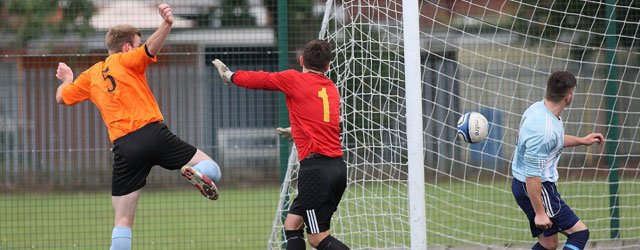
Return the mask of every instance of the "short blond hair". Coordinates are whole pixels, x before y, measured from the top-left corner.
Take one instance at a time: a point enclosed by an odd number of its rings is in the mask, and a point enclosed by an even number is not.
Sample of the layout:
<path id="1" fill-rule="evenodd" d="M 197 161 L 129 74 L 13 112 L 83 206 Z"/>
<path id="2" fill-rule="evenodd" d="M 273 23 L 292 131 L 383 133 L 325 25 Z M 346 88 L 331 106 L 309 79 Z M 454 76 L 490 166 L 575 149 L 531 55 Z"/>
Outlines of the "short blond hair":
<path id="1" fill-rule="evenodd" d="M 131 25 L 125 24 L 120 24 L 122 25 L 117 25 L 109 29 L 105 36 L 105 44 L 110 53 L 121 52 L 123 44 L 129 43 L 133 45 L 135 36 L 136 35 L 140 37 L 141 33 L 139 29 Z"/>

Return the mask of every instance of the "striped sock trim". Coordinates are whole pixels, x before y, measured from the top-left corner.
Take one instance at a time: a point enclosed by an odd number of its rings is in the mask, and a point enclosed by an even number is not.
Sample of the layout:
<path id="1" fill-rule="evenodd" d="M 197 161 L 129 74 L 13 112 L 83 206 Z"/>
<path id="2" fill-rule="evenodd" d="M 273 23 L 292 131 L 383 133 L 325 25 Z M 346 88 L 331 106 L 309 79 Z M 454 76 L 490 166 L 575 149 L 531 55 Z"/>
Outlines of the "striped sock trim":
<path id="1" fill-rule="evenodd" d="M 567 249 L 567 248 L 573 250 L 582 250 L 576 246 L 575 246 L 571 244 L 565 244 L 564 248 Z"/>

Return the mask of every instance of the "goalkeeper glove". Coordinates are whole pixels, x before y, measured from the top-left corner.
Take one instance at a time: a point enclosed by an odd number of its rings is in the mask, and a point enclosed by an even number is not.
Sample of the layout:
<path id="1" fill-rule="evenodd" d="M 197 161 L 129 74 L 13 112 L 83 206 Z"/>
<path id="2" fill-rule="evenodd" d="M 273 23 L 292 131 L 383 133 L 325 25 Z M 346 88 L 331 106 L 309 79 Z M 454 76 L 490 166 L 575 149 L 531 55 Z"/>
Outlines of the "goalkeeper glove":
<path id="1" fill-rule="evenodd" d="M 212 63 L 217 69 L 221 78 L 223 81 L 225 85 L 232 83 L 231 78 L 234 72 L 229 69 L 223 62 L 218 59 L 215 59 Z"/>
<path id="2" fill-rule="evenodd" d="M 279 136 L 280 136 L 285 139 L 289 139 L 287 140 L 292 141 L 293 137 L 292 139 L 291 128 L 289 127 L 286 128 L 278 127 L 276 130 Z"/>

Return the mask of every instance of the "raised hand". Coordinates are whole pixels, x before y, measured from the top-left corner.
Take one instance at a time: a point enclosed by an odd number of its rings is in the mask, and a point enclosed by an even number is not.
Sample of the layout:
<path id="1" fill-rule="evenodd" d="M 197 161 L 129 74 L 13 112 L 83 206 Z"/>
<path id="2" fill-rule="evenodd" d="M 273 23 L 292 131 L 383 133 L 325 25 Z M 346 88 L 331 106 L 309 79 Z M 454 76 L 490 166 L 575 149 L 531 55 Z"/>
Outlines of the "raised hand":
<path id="1" fill-rule="evenodd" d="M 163 19 L 163 20 L 169 24 L 172 24 L 174 20 L 172 15 L 172 11 L 171 7 L 167 4 L 165 3 L 163 3 L 158 6 L 159 13 Z"/>
<path id="2" fill-rule="evenodd" d="M 62 62 L 59 62 L 58 67 L 56 71 L 56 77 L 64 83 L 71 82 L 73 81 L 74 77 L 73 72 L 69 66 Z"/>
<path id="3" fill-rule="evenodd" d="M 232 76 L 234 72 L 230 71 L 228 67 L 221 61 L 219 59 L 215 59 L 212 63 L 217 69 L 221 78 L 225 84 L 226 85 L 232 82 L 231 79 Z"/>

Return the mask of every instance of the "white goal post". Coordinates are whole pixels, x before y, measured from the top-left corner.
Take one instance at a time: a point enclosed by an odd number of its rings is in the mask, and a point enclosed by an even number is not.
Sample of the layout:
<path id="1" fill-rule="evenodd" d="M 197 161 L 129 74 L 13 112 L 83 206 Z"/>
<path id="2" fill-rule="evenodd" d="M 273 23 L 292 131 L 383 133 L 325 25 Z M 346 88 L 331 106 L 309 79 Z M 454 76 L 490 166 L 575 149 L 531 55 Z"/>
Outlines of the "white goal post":
<path id="1" fill-rule="evenodd" d="M 522 112 L 531 104 L 542 99 L 547 78 L 552 71 L 563 70 L 573 72 L 579 80 L 573 103 L 562 115 L 566 133 L 581 136 L 594 132 L 604 133 L 607 142 L 603 145 L 565 148 L 559 164 L 560 179 L 557 184 L 563 198 L 592 231 L 587 249 L 640 249 L 640 129 L 640 6 L 632 0 L 582 1 L 493 0 L 479 1 L 429 0 L 425 1 L 377 0 L 328 0 L 320 38 L 330 41 L 335 52 L 328 75 L 337 85 L 341 94 L 342 141 L 348 168 L 348 187 L 331 224 L 332 233 L 352 249 L 529 249 L 536 241 L 530 234 L 527 220 L 512 197 L 510 166 Z M 283 217 L 296 194 L 297 161 L 292 157 L 275 216 L 268 249 L 284 249 Z M 462 113 L 480 111 L 490 122 L 488 140 L 477 144 L 468 144 L 456 138 L 456 122 Z M 561 245 L 567 238 L 560 236 Z"/>

